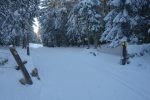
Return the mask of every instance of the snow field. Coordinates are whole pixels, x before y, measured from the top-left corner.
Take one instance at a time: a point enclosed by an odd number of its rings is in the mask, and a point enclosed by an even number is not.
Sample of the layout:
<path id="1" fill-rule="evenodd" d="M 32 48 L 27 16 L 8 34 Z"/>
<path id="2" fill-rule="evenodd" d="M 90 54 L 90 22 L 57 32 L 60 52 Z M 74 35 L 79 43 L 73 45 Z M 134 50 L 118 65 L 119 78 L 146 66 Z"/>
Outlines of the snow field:
<path id="1" fill-rule="evenodd" d="M 35 67 L 39 69 L 39 75 L 41 79 L 40 81 L 33 77 L 32 76 L 33 85 L 28 85 L 22 86 L 18 81 L 22 76 L 21 72 L 13 69 L 0 69 L 0 80 L 1 78 L 0 87 L 0 100 L 59 100 L 150 100 L 150 68 L 149 64 L 150 54 L 140 57 L 136 57 L 132 59 L 130 64 L 123 66 L 119 64 L 120 56 L 115 55 L 105 54 L 93 49 L 75 48 L 48 48 L 40 46 L 39 47 L 31 45 L 31 56 L 26 56 L 26 51 L 21 49 L 22 48 L 17 48 L 17 49 L 23 60 L 28 60 L 26 66 L 29 72 Z M 11 59 L 11 64 L 5 66 L 14 66 L 15 62 Z M 95 56 L 89 52 L 93 52 L 97 55 Z M 8 52 L 6 49 L 2 51 Z"/>

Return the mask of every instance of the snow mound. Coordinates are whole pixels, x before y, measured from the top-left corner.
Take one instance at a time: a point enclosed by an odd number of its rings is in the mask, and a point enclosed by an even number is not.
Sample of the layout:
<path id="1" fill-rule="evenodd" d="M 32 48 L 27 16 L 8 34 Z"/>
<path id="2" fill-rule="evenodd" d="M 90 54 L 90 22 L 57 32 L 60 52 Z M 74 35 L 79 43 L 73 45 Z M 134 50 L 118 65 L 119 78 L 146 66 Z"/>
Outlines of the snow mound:
<path id="1" fill-rule="evenodd" d="M 99 55 L 100 51 L 99 53 L 98 49 L 84 49 L 83 53 L 84 52 L 86 52 L 86 54 L 90 55 L 95 56 Z"/>
<path id="2" fill-rule="evenodd" d="M 30 47 L 33 48 L 39 48 L 44 46 L 42 44 L 38 44 L 30 43 Z"/>
<path id="3" fill-rule="evenodd" d="M 150 44 L 144 44 L 142 45 L 128 45 L 128 53 L 131 54 L 136 53 L 140 53 L 144 51 L 150 52 Z"/>

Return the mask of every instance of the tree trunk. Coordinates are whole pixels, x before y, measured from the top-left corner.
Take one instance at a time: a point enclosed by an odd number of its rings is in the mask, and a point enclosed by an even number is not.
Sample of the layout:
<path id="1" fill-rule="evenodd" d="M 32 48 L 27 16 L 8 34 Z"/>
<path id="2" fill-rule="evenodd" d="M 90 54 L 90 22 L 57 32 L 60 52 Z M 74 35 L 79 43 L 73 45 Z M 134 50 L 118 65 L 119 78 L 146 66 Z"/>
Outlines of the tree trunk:
<path id="1" fill-rule="evenodd" d="M 98 33 L 94 34 L 94 48 L 97 49 L 98 45 Z"/>
<path id="2" fill-rule="evenodd" d="M 30 55 L 29 44 L 29 37 L 28 33 L 26 38 L 27 42 L 27 55 L 29 56 Z"/>
<path id="3" fill-rule="evenodd" d="M 26 48 L 26 44 L 27 46 L 26 41 L 26 36 L 24 34 L 23 38 L 23 42 L 22 47 L 23 49 Z"/>
<path id="4" fill-rule="evenodd" d="M 88 45 L 87 49 L 91 48 L 90 47 L 90 35 L 88 33 Z"/>

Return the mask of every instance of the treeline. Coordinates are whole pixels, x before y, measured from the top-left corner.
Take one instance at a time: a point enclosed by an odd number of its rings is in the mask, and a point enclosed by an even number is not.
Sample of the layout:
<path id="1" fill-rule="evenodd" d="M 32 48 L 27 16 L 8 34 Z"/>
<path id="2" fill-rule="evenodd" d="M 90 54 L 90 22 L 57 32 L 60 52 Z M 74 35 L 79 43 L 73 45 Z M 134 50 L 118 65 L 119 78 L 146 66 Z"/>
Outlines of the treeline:
<path id="1" fill-rule="evenodd" d="M 33 40 L 34 34 L 32 26 L 33 24 L 33 20 L 35 16 L 37 16 L 39 10 L 38 5 L 39 7 L 40 0 L 0 0 L 0 45 L 8 45 L 12 44 L 18 46 L 21 44 L 22 44 L 23 38 L 27 37 L 27 35 L 29 36 L 30 40 Z"/>
<path id="2" fill-rule="evenodd" d="M 116 47 L 115 46 L 119 45 L 122 39 L 126 39 L 128 42 L 135 43 L 150 43 L 150 0 L 69 0 L 71 1 L 65 0 L 0 0 L 0 45 L 7 45 L 11 44 L 15 45 L 19 45 L 23 43 L 22 41 L 27 37 L 29 37 L 31 41 L 34 41 L 34 37 L 33 26 L 32 28 L 34 18 L 37 17 L 40 22 L 40 28 L 39 33 L 41 33 L 42 41 L 45 46 L 55 47 L 56 46 L 74 46 L 87 45 L 89 48 L 91 44 L 95 46 L 95 48 L 102 43 L 110 42 L 110 46 Z"/>
<path id="3" fill-rule="evenodd" d="M 89 48 L 90 44 L 92 44 L 96 47 L 100 44 L 102 43 L 109 42 L 111 46 L 115 47 L 115 46 L 119 45 L 122 39 L 126 39 L 128 42 L 137 43 L 146 43 L 150 42 L 150 1 L 148 0 L 73 0 L 69 1 L 61 0 L 47 0 L 41 2 L 42 9 L 40 10 L 40 14 L 39 19 L 41 28 L 40 32 L 42 35 L 43 44 L 46 46 L 74 46 L 87 45 Z"/>

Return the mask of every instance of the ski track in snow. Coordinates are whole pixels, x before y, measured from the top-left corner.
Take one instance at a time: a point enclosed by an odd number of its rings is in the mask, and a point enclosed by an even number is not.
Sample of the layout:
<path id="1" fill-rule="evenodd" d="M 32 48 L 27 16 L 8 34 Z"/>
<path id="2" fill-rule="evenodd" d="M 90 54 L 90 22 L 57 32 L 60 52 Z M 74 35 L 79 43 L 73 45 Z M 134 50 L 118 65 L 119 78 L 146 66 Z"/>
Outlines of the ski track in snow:
<path id="1" fill-rule="evenodd" d="M 134 92 L 138 95 L 142 96 L 142 97 L 146 99 L 144 100 L 148 100 L 150 97 L 149 93 L 146 91 L 145 91 L 138 87 L 134 84 L 131 82 L 127 80 L 122 80 L 125 78 L 123 78 L 118 75 L 117 75 L 114 73 L 105 69 L 102 70 L 105 71 L 108 75 L 109 73 L 112 78 L 120 83 Z M 101 67 L 101 69 L 102 69 L 102 68 Z"/>
<path id="2" fill-rule="evenodd" d="M 37 48 L 31 48 L 31 57 L 25 57 L 25 51 L 21 49 L 18 49 L 22 59 L 25 59 L 29 61 L 26 66 L 29 71 L 35 67 L 37 67 L 39 71 L 39 75 L 41 79 L 39 82 L 36 78 L 33 78 L 33 86 L 24 86 L 20 85 L 16 80 L 22 78 L 19 72 L 9 70 L 9 71 L 6 70 L 0 71 L 0 79 L 5 79 L 10 72 L 12 77 L 8 80 L 0 83 L 0 100 L 58 100 L 150 100 L 150 86 L 148 85 L 150 82 L 150 75 L 144 70 L 140 71 L 131 69 L 132 64 L 123 67 L 118 63 L 120 58 L 119 56 L 109 55 L 101 53 L 98 53 L 96 57 L 90 54 L 90 50 L 86 50 L 83 48 L 52 48 L 41 47 Z M 11 93 L 9 88 L 16 90 Z M 140 79 L 145 83 L 143 87 L 142 82 L 141 83 Z M 137 73 L 142 77 L 136 77 Z M 7 81 L 8 87 L 4 85 Z M 148 75 L 145 79 L 144 75 Z M 13 84 L 9 85 L 10 81 Z M 134 76 L 129 76 L 132 75 Z M 7 97 L 6 95 L 7 92 Z M 17 79 L 16 78 L 17 75 Z M 143 76 L 143 80 L 142 79 Z"/>
<path id="3" fill-rule="evenodd" d="M 100 67 L 101 69 L 102 70 L 107 73 L 107 75 L 111 77 L 115 80 L 118 81 L 116 82 L 121 84 L 136 94 L 140 96 L 146 100 L 149 98 L 150 98 L 149 95 L 149 93 L 137 87 L 135 87 L 137 86 L 128 81 L 124 80 L 123 79 L 125 78 L 121 79 L 123 78 L 119 76 L 110 71 L 107 70 L 102 67 Z M 90 92 L 88 90 L 89 94 L 88 92 L 89 96 L 90 96 Z M 82 56 L 82 55 L 85 56 L 83 54 L 79 54 Z M 88 98 L 92 98 L 92 96 L 90 97 Z M 81 50 L 80 52 L 82 53 Z M 92 64 L 91 67 L 93 66 Z M 65 52 L 67 53 L 69 52 Z M 68 54 L 64 54 L 66 55 Z M 42 56 L 41 58 L 43 58 Z M 85 61 L 84 63 L 86 63 Z"/>

